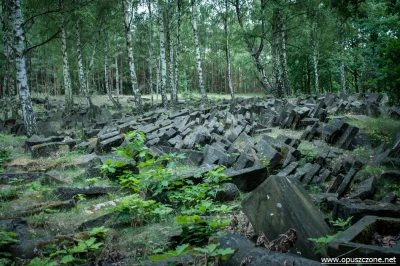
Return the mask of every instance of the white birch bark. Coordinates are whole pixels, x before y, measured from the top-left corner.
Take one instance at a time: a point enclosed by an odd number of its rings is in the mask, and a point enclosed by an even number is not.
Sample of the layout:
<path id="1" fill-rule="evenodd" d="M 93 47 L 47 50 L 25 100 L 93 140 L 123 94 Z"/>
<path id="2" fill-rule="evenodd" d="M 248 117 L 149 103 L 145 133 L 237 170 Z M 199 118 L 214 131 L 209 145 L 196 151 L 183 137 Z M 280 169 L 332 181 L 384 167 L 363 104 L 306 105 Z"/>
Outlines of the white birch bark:
<path id="1" fill-rule="evenodd" d="M 287 36 L 286 29 L 282 29 L 282 50 L 281 63 L 283 71 L 283 81 L 284 91 L 287 96 L 289 96 L 291 93 L 291 86 L 288 72 L 287 55 L 287 47 L 286 49 Z"/>
<path id="2" fill-rule="evenodd" d="M 70 113 L 72 111 L 74 102 L 73 99 L 71 84 L 70 71 L 68 59 L 67 46 L 66 33 L 64 23 L 64 15 L 65 14 L 61 13 L 61 35 L 62 47 L 63 69 L 64 86 L 65 92 L 65 109 L 66 113 Z M 63 0 L 61 0 L 60 3 L 60 8 L 62 11 L 63 7 Z"/>
<path id="3" fill-rule="evenodd" d="M 6 98 L 7 96 L 7 92 L 10 89 L 9 84 L 13 84 L 11 80 L 10 67 L 12 66 L 11 57 L 12 48 L 11 43 L 12 43 L 11 28 L 12 23 L 9 22 L 11 18 L 8 6 L 4 0 L 2 2 L 2 23 L 3 39 L 4 51 L 3 51 L 5 59 L 5 67 L 4 65 L 5 70 L 2 89 L 2 94 L 0 98 L 2 98 L 1 102 L 3 107 L 3 112 L 4 120 L 8 120 L 8 111 L 9 111 L 7 102 Z"/>
<path id="4" fill-rule="evenodd" d="M 119 104 L 120 87 L 119 89 L 119 76 L 118 59 L 118 55 L 116 55 L 115 58 L 115 70 L 116 74 L 115 72 L 116 89 L 116 100 Z"/>
<path id="5" fill-rule="evenodd" d="M 13 21 L 14 34 L 15 40 L 14 46 L 17 75 L 16 77 L 23 117 L 26 134 L 30 136 L 36 133 L 37 129 L 36 120 L 31 99 L 30 94 L 28 83 L 26 65 L 24 51 L 25 53 L 25 34 L 22 25 L 23 20 L 21 8 L 21 4 L 20 0 L 9 0 L 8 3 L 11 13 Z"/>
<path id="6" fill-rule="evenodd" d="M 179 69 L 180 48 L 180 44 L 181 40 L 180 40 L 181 20 L 181 14 L 182 4 L 182 0 L 177 0 L 177 28 L 176 47 L 175 66 L 175 80 L 176 96 L 175 94 L 176 98 L 173 100 L 176 102 L 178 102 L 178 96 L 180 84 Z"/>
<path id="7" fill-rule="evenodd" d="M 163 10 L 162 3 L 163 2 L 159 1 L 158 10 L 158 17 L 160 44 L 160 50 L 161 70 L 161 83 L 160 81 L 161 89 L 161 94 L 162 104 L 165 108 L 167 105 L 166 82 L 167 70 L 165 40 L 164 28 L 163 15 Z"/>
<path id="8" fill-rule="evenodd" d="M 314 89 L 315 93 L 318 93 L 319 89 L 319 85 L 318 66 L 318 54 L 319 56 L 318 49 L 318 43 L 316 31 L 316 24 L 315 21 L 312 25 L 313 43 L 313 59 L 314 77 Z"/>
<path id="9" fill-rule="evenodd" d="M 11 76 L 12 60 L 12 32 L 11 34 L 12 20 L 10 10 L 6 4 L 6 0 L 2 0 L 2 19 L 3 41 L 3 46 L 4 44 L 3 52 L 5 59 L 5 70 L 3 82 L 3 87 L 2 91 L 3 95 L 4 100 L 6 97 L 6 93 L 10 88 L 10 84 L 14 84 L 14 80 Z"/>
<path id="10" fill-rule="evenodd" d="M 159 58 L 158 61 L 158 62 L 156 70 L 156 102 L 158 105 L 159 94 L 160 78 L 161 80 L 160 74 L 161 62 Z"/>
<path id="11" fill-rule="evenodd" d="M 174 72 L 173 74 L 174 66 L 174 45 L 173 28 L 174 10 L 174 6 L 173 1 L 169 0 L 168 8 L 169 8 L 168 26 L 169 46 L 169 85 L 171 93 L 171 101 L 172 103 L 176 103 L 176 90 L 174 80 Z"/>
<path id="12" fill-rule="evenodd" d="M 149 15 L 149 83 L 151 98 L 151 103 L 152 107 L 154 105 L 153 78 L 154 59 L 153 56 L 154 47 L 153 38 L 153 22 L 151 4 L 151 0 L 147 0 L 148 9 Z"/>
<path id="13" fill-rule="evenodd" d="M 255 42 L 247 38 L 243 39 L 247 46 L 247 50 L 251 56 L 253 60 L 253 62 L 261 76 L 261 80 L 260 81 L 264 88 L 272 93 L 276 95 L 277 94 L 276 90 L 272 85 L 267 75 L 266 74 L 265 69 L 263 65 L 260 60 L 260 56 L 264 46 L 265 28 L 265 24 L 264 19 L 261 19 L 261 35 L 260 42 L 258 47 L 255 52 L 254 45 Z M 241 0 L 234 0 L 234 4 L 239 25 L 243 33 L 246 32 L 243 21 L 241 11 Z M 261 12 L 264 13 L 265 5 L 265 1 L 261 0 Z"/>
<path id="14" fill-rule="evenodd" d="M 192 25 L 195 42 L 196 58 L 196 63 L 198 75 L 199 82 L 200 92 L 202 96 L 202 101 L 205 102 L 207 101 L 207 96 L 204 85 L 202 72 L 201 61 L 201 56 L 199 42 L 197 24 L 197 4 L 195 0 L 192 0 Z"/>
<path id="15" fill-rule="evenodd" d="M 225 9 L 224 24 L 224 28 L 226 43 L 226 48 L 225 46 L 226 54 L 226 59 L 228 78 L 228 86 L 230 93 L 232 99 L 235 99 L 234 94 L 231 77 L 231 66 L 230 57 L 229 38 L 228 19 L 229 9 L 228 0 L 225 0 Z"/>
<path id="16" fill-rule="evenodd" d="M 127 0 L 123 0 L 124 18 L 125 32 L 126 38 L 126 42 L 128 57 L 130 75 L 132 90 L 133 95 L 137 110 L 140 111 L 142 106 L 141 101 L 141 95 L 138 86 L 137 76 L 136 75 L 134 61 L 132 44 L 131 27 L 130 22 L 131 24 L 131 20 L 129 14 L 128 2 Z"/>
<path id="17" fill-rule="evenodd" d="M 275 85 L 274 85 L 276 93 L 275 95 L 279 98 L 282 96 L 281 82 L 280 78 L 279 59 L 279 44 L 281 27 L 281 13 L 278 7 L 275 7 L 273 12 L 272 23 L 272 33 L 273 37 L 272 46 L 272 65 L 273 73 L 275 81 Z"/>
<path id="18" fill-rule="evenodd" d="M 346 80 L 345 79 L 345 64 L 343 58 L 340 63 L 340 86 L 341 92 L 345 93 Z"/>
<path id="19" fill-rule="evenodd" d="M 75 26 L 76 44 L 78 64 L 78 75 L 80 88 L 80 92 L 83 93 L 83 94 L 86 99 L 88 108 L 91 108 L 92 104 L 89 93 L 88 92 L 86 80 L 85 75 L 83 68 L 82 52 L 80 35 L 79 24 L 79 20 L 77 16 L 75 16 Z M 76 5 L 78 0 L 74 0 Z"/>

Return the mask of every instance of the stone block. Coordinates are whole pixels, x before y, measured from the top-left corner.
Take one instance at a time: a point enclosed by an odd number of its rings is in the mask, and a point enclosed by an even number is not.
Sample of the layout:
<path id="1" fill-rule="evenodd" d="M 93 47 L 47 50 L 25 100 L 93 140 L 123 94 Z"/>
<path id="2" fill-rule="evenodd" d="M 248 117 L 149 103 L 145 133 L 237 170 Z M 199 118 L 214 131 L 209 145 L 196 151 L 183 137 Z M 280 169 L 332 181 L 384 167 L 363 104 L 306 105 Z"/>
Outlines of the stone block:
<path id="1" fill-rule="evenodd" d="M 270 176 L 248 196 L 242 202 L 242 208 L 257 233 L 264 232 L 267 238 L 271 240 L 290 229 L 296 230 L 298 237 L 295 248 L 306 258 L 316 259 L 317 257 L 313 251 L 314 243 L 307 238 L 319 238 L 331 234 L 330 230 L 319 211 L 315 206 L 307 192 L 295 179 L 291 179 L 284 177 Z"/>

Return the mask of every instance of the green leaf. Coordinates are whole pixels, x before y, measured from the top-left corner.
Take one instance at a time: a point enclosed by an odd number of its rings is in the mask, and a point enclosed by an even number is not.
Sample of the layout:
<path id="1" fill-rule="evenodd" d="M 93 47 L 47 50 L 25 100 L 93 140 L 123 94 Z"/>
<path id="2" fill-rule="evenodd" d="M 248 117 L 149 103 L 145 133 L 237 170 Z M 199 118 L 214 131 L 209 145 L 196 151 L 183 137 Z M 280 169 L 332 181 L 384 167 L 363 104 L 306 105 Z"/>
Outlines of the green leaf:
<path id="1" fill-rule="evenodd" d="M 217 251 L 219 255 L 225 256 L 231 254 L 232 254 L 236 251 L 235 250 L 230 248 L 225 248 L 227 249 L 218 249 Z"/>
<path id="2" fill-rule="evenodd" d="M 184 245 L 177 246 L 176 251 L 178 256 L 182 254 L 182 251 L 183 253 L 188 246 L 189 248 L 189 244 L 182 244 Z"/>
<path id="3" fill-rule="evenodd" d="M 76 259 L 71 255 L 67 255 L 63 257 L 62 256 L 61 263 L 66 264 L 74 261 Z"/>

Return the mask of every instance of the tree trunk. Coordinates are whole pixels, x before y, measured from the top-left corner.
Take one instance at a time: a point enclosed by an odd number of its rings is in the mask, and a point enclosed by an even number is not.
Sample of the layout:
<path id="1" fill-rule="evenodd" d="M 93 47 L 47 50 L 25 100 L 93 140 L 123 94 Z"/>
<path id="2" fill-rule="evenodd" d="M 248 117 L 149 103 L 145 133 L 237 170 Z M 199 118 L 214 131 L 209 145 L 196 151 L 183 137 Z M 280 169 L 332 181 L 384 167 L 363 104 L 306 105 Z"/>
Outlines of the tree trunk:
<path id="1" fill-rule="evenodd" d="M 137 110 L 140 111 L 141 109 L 141 95 L 138 86 L 138 84 L 135 70 L 132 45 L 131 27 L 130 23 L 131 23 L 130 17 L 129 15 L 128 0 L 123 0 L 124 17 L 125 29 L 126 41 L 128 57 L 129 66 L 132 91 L 134 98 Z"/>
<path id="2" fill-rule="evenodd" d="M 110 87 L 110 81 L 108 75 L 109 71 L 108 66 L 108 41 L 107 38 L 105 42 L 104 55 L 104 74 L 105 74 L 104 78 L 106 91 L 109 98 L 113 104 L 116 108 L 120 108 L 121 107 L 117 102 L 112 96 L 111 90 Z"/>
<path id="3" fill-rule="evenodd" d="M 5 0 L 2 0 L 2 21 L 3 39 L 4 51 L 3 51 L 5 59 L 5 70 L 3 82 L 2 96 L 5 100 L 6 95 L 6 91 L 10 90 L 9 86 L 14 83 L 11 73 L 12 63 L 12 34 L 11 30 L 12 24 L 10 10 L 7 5 Z"/>
<path id="4" fill-rule="evenodd" d="M 156 70 L 156 102 L 158 105 L 159 94 L 160 78 L 161 80 L 160 74 L 161 62 L 159 58 L 158 61 L 158 62 Z"/>
<path id="5" fill-rule="evenodd" d="M 264 19 L 261 19 L 261 36 L 259 45 L 256 51 L 253 46 L 256 42 L 249 38 L 245 38 L 244 41 L 246 43 L 248 52 L 249 52 L 258 71 L 261 75 L 261 79 L 260 81 L 263 87 L 267 90 L 276 95 L 277 93 L 276 89 L 272 87 L 271 83 L 265 72 L 264 67 L 260 60 L 260 56 L 264 46 L 265 30 L 265 24 Z M 236 13 L 239 25 L 244 35 L 245 31 L 241 13 L 241 0 L 235 0 L 235 4 Z M 261 0 L 261 10 L 263 14 L 265 7 L 265 0 Z"/>
<path id="6" fill-rule="evenodd" d="M 162 1 L 158 1 L 158 15 L 159 29 L 160 45 L 160 49 L 161 71 L 161 92 L 162 104 L 165 108 L 167 105 L 167 99 L 166 86 L 167 70 L 165 40 L 164 27 L 163 16 L 163 12 Z"/>
<path id="7" fill-rule="evenodd" d="M 77 16 L 75 16 L 75 29 L 76 41 L 76 45 L 78 60 L 78 75 L 79 79 L 80 91 L 83 94 L 87 101 L 87 104 L 88 108 L 91 108 L 92 104 L 89 93 L 88 93 L 85 75 L 83 68 L 82 53 L 80 35 L 79 24 L 79 20 Z M 74 0 L 75 5 L 76 5 L 78 0 Z"/>
<path id="8" fill-rule="evenodd" d="M 8 113 L 9 109 L 7 103 L 7 94 L 11 101 L 15 101 L 15 88 L 14 90 L 15 79 L 13 75 L 14 67 L 15 67 L 13 58 L 12 35 L 13 20 L 11 10 L 7 4 L 7 1 L 3 0 L 2 3 L 2 18 L 3 40 L 5 61 L 5 70 L 3 82 L 2 94 L 4 105 L 4 120 L 8 119 Z M 16 118 L 17 114 L 16 106 L 11 106 L 12 116 Z"/>
<path id="9" fill-rule="evenodd" d="M 284 92 L 288 97 L 291 93 L 291 86 L 288 72 L 287 55 L 287 50 L 286 46 L 287 40 L 287 34 L 286 29 L 283 29 L 282 27 L 282 47 L 281 52 L 282 54 L 281 59 L 281 63 L 283 70 L 283 80 Z"/>
<path id="10" fill-rule="evenodd" d="M 317 93 L 319 92 L 319 85 L 318 66 L 318 58 L 319 54 L 318 49 L 318 43 L 316 29 L 316 24 L 315 21 L 312 25 L 312 30 L 313 48 L 313 59 L 314 77 L 314 92 Z"/>
<path id="11" fill-rule="evenodd" d="M 202 96 L 202 101 L 205 102 L 207 101 L 207 95 L 204 86 L 202 71 L 201 62 L 201 56 L 199 42 L 197 24 L 197 7 L 196 0 L 192 0 L 192 25 L 195 42 L 196 56 L 196 62 L 198 75 L 200 91 Z"/>
<path id="12" fill-rule="evenodd" d="M 273 75 L 275 80 L 275 84 L 274 86 L 277 92 L 277 96 L 280 97 L 282 96 L 281 90 L 281 86 L 279 70 L 279 41 L 281 34 L 280 35 L 281 27 L 280 28 L 281 20 L 281 13 L 279 7 L 275 7 L 273 12 L 272 21 L 272 38 L 273 36 L 272 45 L 272 63 Z"/>
<path id="13" fill-rule="evenodd" d="M 15 50 L 15 57 L 17 73 L 17 85 L 19 93 L 19 97 L 22 109 L 22 112 L 26 134 L 30 136 L 36 133 L 37 129 L 36 120 L 30 95 L 27 76 L 26 65 L 24 51 L 25 53 L 25 36 L 23 27 L 22 23 L 23 21 L 20 0 L 9 0 L 8 3 L 11 13 L 13 20 L 15 43 L 14 52 Z"/>
<path id="14" fill-rule="evenodd" d="M 173 30 L 174 8 L 174 1 L 169 0 L 168 7 L 169 7 L 168 26 L 169 46 L 169 85 L 171 92 L 171 103 L 175 104 L 176 103 L 177 95 L 176 89 L 174 81 L 174 72 L 173 74 L 174 67 L 174 63 L 173 59 L 174 55 L 174 45 Z"/>
<path id="15" fill-rule="evenodd" d="M 341 92 L 345 93 L 345 88 L 346 84 L 345 79 L 345 64 L 343 59 L 341 59 L 340 66 L 340 88 Z"/>
<path id="16" fill-rule="evenodd" d="M 149 16 L 149 83 L 151 98 L 151 103 L 152 107 L 154 104 L 153 85 L 153 74 L 154 62 L 153 53 L 154 49 L 153 36 L 153 22 L 151 4 L 151 0 L 147 0 Z"/>
<path id="17" fill-rule="evenodd" d="M 115 82 L 116 94 L 116 100 L 119 105 L 120 86 L 119 85 L 119 77 L 118 60 L 118 55 L 116 55 L 115 58 L 115 78 L 116 84 Z M 117 49 L 118 51 L 118 46 Z"/>
<path id="18" fill-rule="evenodd" d="M 74 103 L 72 92 L 71 84 L 70 71 L 68 59 L 67 47 L 66 34 L 64 23 L 64 14 L 62 11 L 61 16 L 61 26 L 62 42 L 62 46 L 63 68 L 64 85 L 65 93 L 65 110 L 68 114 L 72 111 Z M 63 10 L 63 4 L 64 4 L 63 0 L 61 0 L 60 3 L 60 9 Z"/>
<path id="19" fill-rule="evenodd" d="M 176 102 L 178 102 L 178 95 L 180 82 L 179 72 L 179 68 L 180 48 L 180 44 L 181 40 L 180 40 L 181 20 L 181 14 L 182 4 L 182 0 L 178 0 L 177 3 L 177 10 L 178 8 L 177 15 L 177 30 L 176 47 L 175 66 L 175 80 L 176 96 L 175 94 L 176 98 L 173 100 Z"/>
<path id="20" fill-rule="evenodd" d="M 230 58 L 229 39 L 228 21 L 229 9 L 228 0 L 225 0 L 225 9 L 224 24 L 224 28 L 226 43 L 226 48 L 225 46 L 226 54 L 227 74 L 227 82 L 230 94 L 232 99 L 234 99 L 234 94 L 231 77 L 231 65 Z"/>

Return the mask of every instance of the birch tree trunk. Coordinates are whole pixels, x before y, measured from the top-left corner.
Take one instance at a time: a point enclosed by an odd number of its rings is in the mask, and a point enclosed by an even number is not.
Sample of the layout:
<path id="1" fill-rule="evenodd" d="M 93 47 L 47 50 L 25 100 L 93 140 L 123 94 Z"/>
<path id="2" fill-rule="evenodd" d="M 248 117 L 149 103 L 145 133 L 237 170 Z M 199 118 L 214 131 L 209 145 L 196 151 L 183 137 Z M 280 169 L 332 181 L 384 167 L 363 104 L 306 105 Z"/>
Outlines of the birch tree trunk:
<path id="1" fill-rule="evenodd" d="M 119 82 L 119 77 L 118 60 L 118 55 L 116 55 L 115 58 L 115 77 L 116 85 L 115 83 L 116 93 L 116 100 L 119 105 L 119 97 L 120 93 Z"/>
<path id="2" fill-rule="evenodd" d="M 78 73 L 80 89 L 87 101 L 87 104 L 88 108 L 92 108 L 92 103 L 88 92 L 86 80 L 85 75 L 83 68 L 82 52 L 79 25 L 79 20 L 77 16 L 75 14 L 75 29 L 76 41 L 76 45 L 78 60 Z M 75 6 L 78 0 L 74 0 Z"/>
<path id="3" fill-rule="evenodd" d="M 279 9 L 279 7 L 275 7 L 273 12 L 272 23 L 273 38 L 272 45 L 272 62 L 273 74 L 275 81 L 275 85 L 274 85 L 276 92 L 276 96 L 281 97 L 282 95 L 279 66 L 279 42 L 281 34 L 280 35 L 281 27 L 280 29 L 281 21 L 281 13 Z"/>
<path id="4" fill-rule="evenodd" d="M 15 53 L 15 58 L 17 74 L 16 78 L 17 80 L 17 86 L 19 93 L 19 97 L 22 109 L 22 113 L 24 122 L 25 129 L 28 136 L 31 136 L 37 132 L 36 120 L 31 99 L 27 76 L 25 57 L 24 53 L 25 51 L 25 37 L 24 30 L 22 26 L 23 19 L 22 15 L 21 6 L 20 0 L 9 0 L 8 3 L 11 13 L 13 21 L 14 34 L 15 40 L 15 45 L 14 49 Z"/>
<path id="5" fill-rule="evenodd" d="M 112 96 L 111 90 L 110 87 L 110 82 L 108 74 L 109 73 L 108 64 L 108 40 L 105 41 L 104 54 L 104 76 L 106 91 L 109 98 L 113 104 L 116 108 L 120 108 L 121 107 Z"/>
<path id="6" fill-rule="evenodd" d="M 224 28 L 226 43 L 226 54 L 227 72 L 228 76 L 227 78 L 228 88 L 230 92 L 231 98 L 234 99 L 234 93 L 232 84 L 231 73 L 230 51 L 229 44 L 229 36 L 228 23 L 228 19 L 229 9 L 228 0 L 225 0 L 225 9 L 224 24 Z"/>
<path id="7" fill-rule="evenodd" d="M 154 59 L 153 56 L 154 47 L 153 40 L 153 22 L 151 4 L 151 0 L 147 0 L 148 9 L 149 15 L 149 83 L 151 98 L 151 103 L 152 107 L 154 105 L 153 78 Z"/>
<path id="8" fill-rule="evenodd" d="M 158 62 L 156 70 L 156 102 L 158 105 L 159 94 L 160 78 L 160 73 L 161 63 L 159 58 L 158 61 Z"/>
<path id="9" fill-rule="evenodd" d="M 171 92 L 171 103 L 176 103 L 177 95 L 176 89 L 174 81 L 174 72 L 173 74 L 174 66 L 174 60 L 173 62 L 174 54 L 174 44 L 173 29 L 174 9 L 174 0 L 169 0 L 168 6 L 169 10 L 168 25 L 169 47 L 169 85 Z"/>
<path id="10" fill-rule="evenodd" d="M 282 28 L 282 41 L 281 39 L 282 44 L 282 48 L 281 50 L 282 54 L 281 59 L 281 63 L 283 71 L 283 82 L 284 92 L 288 97 L 291 93 L 291 88 L 290 81 L 288 73 L 287 56 L 287 50 L 286 46 L 287 38 L 287 34 L 286 29 Z"/>
<path id="11" fill-rule="evenodd" d="M 12 35 L 11 33 L 12 21 L 10 9 L 7 4 L 5 0 L 2 0 L 2 19 L 3 41 L 4 48 L 5 66 L 5 70 L 2 89 L 2 97 L 4 116 L 4 120 L 8 120 L 8 112 L 9 110 L 7 102 L 7 92 L 11 91 L 10 85 L 15 84 L 14 78 L 12 76 L 12 70 L 13 62 L 12 55 L 13 57 L 12 50 Z M 13 93 L 10 93 L 9 97 L 14 97 Z"/>
<path id="12" fill-rule="evenodd" d="M 180 41 L 181 21 L 181 14 L 182 4 L 182 0 L 177 0 L 177 30 L 176 47 L 175 66 L 175 81 L 176 94 L 175 96 L 177 97 L 173 100 L 176 102 L 178 102 L 178 96 L 180 83 L 179 70 L 180 47 L 181 39 Z"/>
<path id="13" fill-rule="evenodd" d="M 265 72 L 265 69 L 263 65 L 260 60 L 260 56 L 264 46 L 265 28 L 265 24 L 264 19 L 261 19 L 261 35 L 260 42 L 258 47 L 255 52 L 253 47 L 255 42 L 248 38 L 245 38 L 244 41 L 247 46 L 247 50 L 250 54 L 257 69 L 261 76 L 261 80 L 259 80 L 265 89 L 276 95 L 276 89 L 272 86 L 270 81 Z M 243 23 L 241 11 L 241 5 L 242 5 L 240 0 L 235 0 L 234 4 L 239 25 L 243 33 L 245 33 L 244 25 Z M 261 10 L 263 14 L 265 7 L 265 0 L 261 0 Z"/>
<path id="14" fill-rule="evenodd" d="M 4 51 L 3 51 L 5 59 L 5 71 L 4 75 L 3 84 L 2 95 L 5 100 L 6 96 L 6 92 L 10 90 L 10 84 L 14 84 L 14 80 L 11 75 L 12 63 L 12 55 L 13 57 L 12 50 L 12 34 L 11 30 L 12 24 L 12 20 L 9 7 L 7 5 L 5 0 L 2 0 L 2 23 L 3 39 Z"/>
<path id="15" fill-rule="evenodd" d="M 133 53 L 132 44 L 131 27 L 130 23 L 131 23 L 130 17 L 129 15 L 128 0 L 123 0 L 124 18 L 125 32 L 126 38 L 126 42 L 128 57 L 129 66 L 132 91 L 137 110 L 140 111 L 142 106 L 141 101 L 141 95 L 138 87 L 138 83 L 136 74 L 135 70 Z"/>
<path id="16" fill-rule="evenodd" d="M 340 86 L 341 92 L 345 93 L 345 88 L 346 84 L 345 77 L 345 64 L 343 59 L 341 59 L 340 66 Z"/>
<path id="17" fill-rule="evenodd" d="M 61 33 L 62 46 L 63 68 L 64 85 L 65 91 L 65 109 L 66 113 L 70 113 L 72 111 L 74 103 L 73 98 L 71 85 L 70 70 L 69 66 L 67 48 L 66 33 L 64 23 L 64 14 L 62 11 L 61 16 Z M 60 3 L 60 9 L 63 10 L 63 0 L 61 0 Z"/>
<path id="18" fill-rule="evenodd" d="M 162 104 L 165 108 L 167 105 L 166 82 L 167 69 L 166 62 L 166 56 L 165 39 L 164 28 L 163 17 L 163 13 L 162 2 L 158 0 L 158 14 L 160 45 L 160 50 L 161 70 L 161 94 Z"/>
<path id="19" fill-rule="evenodd" d="M 200 91 L 200 92 L 202 96 L 202 101 L 205 102 L 207 101 L 207 95 L 204 86 L 202 71 L 201 62 L 201 56 L 199 42 L 197 24 L 197 7 L 196 0 L 192 0 L 192 25 L 195 42 L 196 56 L 196 64 L 197 68 Z"/>
<path id="20" fill-rule="evenodd" d="M 314 89 L 315 93 L 318 93 L 319 89 L 319 85 L 318 66 L 318 54 L 319 56 L 318 49 L 318 43 L 316 29 L 316 24 L 315 21 L 312 25 L 313 43 L 313 57 L 314 75 Z"/>

